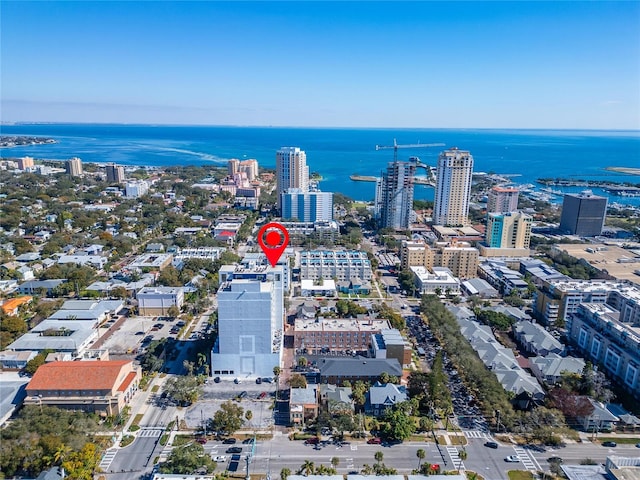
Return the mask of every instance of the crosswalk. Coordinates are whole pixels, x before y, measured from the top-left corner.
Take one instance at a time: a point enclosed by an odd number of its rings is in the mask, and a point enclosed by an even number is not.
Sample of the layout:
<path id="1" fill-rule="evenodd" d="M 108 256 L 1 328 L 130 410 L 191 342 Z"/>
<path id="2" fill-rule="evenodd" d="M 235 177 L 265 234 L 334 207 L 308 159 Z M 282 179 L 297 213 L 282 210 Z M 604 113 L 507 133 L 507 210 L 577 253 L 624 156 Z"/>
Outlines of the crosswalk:
<path id="1" fill-rule="evenodd" d="M 106 451 L 100 462 L 99 467 L 102 471 L 106 471 L 110 465 L 116 455 L 117 451 L 117 449 L 113 448 L 106 450 Z"/>
<path id="2" fill-rule="evenodd" d="M 520 460 L 523 466 L 528 470 L 535 473 L 541 469 L 540 465 L 534 457 L 529 455 L 529 453 L 524 449 L 520 447 L 513 446 L 514 450 L 516 454 Z"/>
<path id="3" fill-rule="evenodd" d="M 459 470 L 465 470 L 464 464 L 462 460 L 459 456 L 459 449 L 455 446 L 446 446 L 447 452 L 450 458 L 454 469 Z"/>
<path id="4" fill-rule="evenodd" d="M 492 438 L 490 433 L 476 430 L 465 430 L 463 432 L 466 438 L 483 438 L 490 439 Z"/>
<path id="5" fill-rule="evenodd" d="M 137 434 L 137 437 L 157 437 L 161 436 L 164 432 L 164 429 L 150 428 L 144 428 L 140 430 L 139 430 Z"/>

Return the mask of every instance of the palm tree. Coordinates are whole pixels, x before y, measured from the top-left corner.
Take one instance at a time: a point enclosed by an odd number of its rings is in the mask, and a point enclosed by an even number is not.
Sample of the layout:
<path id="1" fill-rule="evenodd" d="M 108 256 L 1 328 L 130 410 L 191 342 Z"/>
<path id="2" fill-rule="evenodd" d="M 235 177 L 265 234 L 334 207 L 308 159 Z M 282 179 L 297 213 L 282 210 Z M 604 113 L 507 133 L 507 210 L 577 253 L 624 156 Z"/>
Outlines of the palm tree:
<path id="1" fill-rule="evenodd" d="M 283 480 L 287 480 L 288 476 L 291 474 L 291 470 L 288 468 L 286 467 L 282 469 L 280 473 L 280 479 Z"/>
<path id="2" fill-rule="evenodd" d="M 305 460 L 304 464 L 301 466 L 300 471 L 301 472 L 306 476 L 313 474 L 314 470 L 314 462 L 309 460 Z"/>
<path id="3" fill-rule="evenodd" d="M 339 457 L 332 457 L 331 460 L 331 464 L 334 469 L 338 466 L 340 461 Z"/>
<path id="4" fill-rule="evenodd" d="M 460 473 L 460 469 L 462 465 L 462 462 L 466 460 L 467 458 L 467 454 L 466 449 L 462 448 L 464 449 L 458 451 L 458 455 L 461 461 L 460 462 L 458 468 L 458 473 Z"/>
<path id="5" fill-rule="evenodd" d="M 374 458 L 378 464 L 383 461 L 384 455 L 382 451 L 378 451 L 374 454 Z"/>
<path id="6" fill-rule="evenodd" d="M 421 462 L 425 457 L 426 455 L 426 453 L 424 449 L 419 449 L 416 451 L 416 455 L 418 458 L 419 459 L 418 470 L 420 470 Z"/>

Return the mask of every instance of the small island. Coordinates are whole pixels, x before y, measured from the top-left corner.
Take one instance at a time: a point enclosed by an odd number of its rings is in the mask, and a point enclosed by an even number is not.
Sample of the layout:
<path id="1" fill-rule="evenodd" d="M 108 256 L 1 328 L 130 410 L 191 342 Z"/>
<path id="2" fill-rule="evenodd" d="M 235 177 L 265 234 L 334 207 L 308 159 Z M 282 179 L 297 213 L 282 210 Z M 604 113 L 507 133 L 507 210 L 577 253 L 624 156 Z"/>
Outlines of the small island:
<path id="1" fill-rule="evenodd" d="M 56 139 L 43 137 L 25 136 L 6 136 L 2 135 L 4 136 L 0 136 L 0 148 L 10 148 L 18 146 L 25 146 L 45 144 L 49 144 L 58 143 Z"/>

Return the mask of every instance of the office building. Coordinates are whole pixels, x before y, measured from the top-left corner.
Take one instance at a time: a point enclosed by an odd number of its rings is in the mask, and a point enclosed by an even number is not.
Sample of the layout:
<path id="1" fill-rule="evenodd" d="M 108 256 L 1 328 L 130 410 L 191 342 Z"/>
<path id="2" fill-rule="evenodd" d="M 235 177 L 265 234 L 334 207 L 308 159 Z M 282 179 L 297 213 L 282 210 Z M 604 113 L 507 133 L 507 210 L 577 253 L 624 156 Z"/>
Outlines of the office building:
<path id="1" fill-rule="evenodd" d="M 279 211 L 282 211 L 282 194 L 293 188 L 298 189 L 302 192 L 307 192 L 309 189 L 309 170 L 306 161 L 306 153 L 298 147 L 281 147 L 276 154 L 276 181 L 278 204 Z"/>
<path id="2" fill-rule="evenodd" d="M 171 307 L 181 308 L 184 302 L 184 289 L 181 287 L 161 287 L 145 287 L 138 291 L 136 297 L 138 301 L 138 314 L 142 316 L 167 316 L 168 312 Z"/>
<path id="3" fill-rule="evenodd" d="M 282 194 L 281 199 L 282 211 L 281 216 L 285 219 L 296 219 L 302 222 L 321 222 L 333 220 L 333 193 L 316 191 L 308 192 L 297 189 L 289 189 L 288 192 Z"/>
<path id="4" fill-rule="evenodd" d="M 437 225 L 448 225 L 455 226 L 468 224 L 468 213 L 471 191 L 473 167 L 473 158 L 469 151 L 463 151 L 455 147 L 442 152 L 438 159 L 436 185 L 434 200 L 433 223 Z"/>
<path id="5" fill-rule="evenodd" d="M 75 157 L 66 161 L 65 165 L 67 174 L 73 177 L 82 176 L 83 172 L 81 158 Z"/>
<path id="6" fill-rule="evenodd" d="M 502 249 L 506 248 L 521 249 L 528 249 L 530 245 L 531 231 L 533 218 L 529 215 L 521 212 L 511 212 L 507 213 L 489 213 L 487 218 L 486 243 L 488 247 Z M 525 256 L 529 253 L 525 251 Z"/>
<path id="7" fill-rule="evenodd" d="M 487 213 L 509 213 L 517 210 L 519 190 L 517 188 L 511 187 L 494 186 L 488 193 L 487 209 Z"/>
<path id="8" fill-rule="evenodd" d="M 564 196 L 560 224 L 560 230 L 564 233 L 581 236 L 592 236 L 601 235 L 606 215 L 607 203 L 607 198 L 595 195 L 590 191 L 586 190 L 579 194 L 567 194 Z"/>
<path id="9" fill-rule="evenodd" d="M 218 293 L 218 335 L 211 354 L 211 370 L 213 375 L 237 378 L 273 376 L 273 367 L 280 365 L 281 361 L 283 337 L 283 309 L 282 298 L 276 295 L 275 282 L 263 277 L 253 279 L 235 278 L 221 283 Z"/>
<path id="10" fill-rule="evenodd" d="M 105 166 L 106 172 L 106 181 L 111 184 L 116 183 L 123 183 L 125 178 L 124 171 L 124 167 L 117 165 L 113 163 L 110 163 Z"/>
<path id="11" fill-rule="evenodd" d="M 31 157 L 26 157 L 18 158 L 17 161 L 18 169 L 21 170 L 25 170 L 29 168 L 34 168 L 34 159 Z"/>
<path id="12" fill-rule="evenodd" d="M 413 206 L 414 184 L 414 178 L 416 167 L 416 162 L 407 162 L 395 161 L 389 163 L 387 169 L 377 181 L 376 190 L 375 208 L 378 221 L 381 228 L 408 229 L 411 222 L 411 215 Z"/>

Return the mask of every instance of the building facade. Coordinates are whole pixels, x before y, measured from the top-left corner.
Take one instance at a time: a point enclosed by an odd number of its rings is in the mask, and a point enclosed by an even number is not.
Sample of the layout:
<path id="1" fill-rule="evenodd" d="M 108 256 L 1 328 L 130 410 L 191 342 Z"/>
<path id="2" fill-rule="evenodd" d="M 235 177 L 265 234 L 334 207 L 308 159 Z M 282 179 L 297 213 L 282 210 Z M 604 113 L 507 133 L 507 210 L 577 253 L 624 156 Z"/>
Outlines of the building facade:
<path id="1" fill-rule="evenodd" d="M 479 251 L 468 243 L 464 242 L 439 242 L 435 244 L 433 248 L 423 241 L 403 241 L 401 248 L 401 267 L 406 270 L 413 266 L 420 266 L 430 270 L 434 267 L 441 267 L 448 268 L 457 278 L 473 278 L 477 276 L 477 272 L 479 257 Z"/>
<path id="2" fill-rule="evenodd" d="M 18 169 L 21 170 L 25 170 L 30 168 L 34 168 L 34 159 L 31 157 L 26 156 L 26 157 L 19 158 L 15 161 L 17 161 Z"/>
<path id="3" fill-rule="evenodd" d="M 605 222 L 607 206 L 607 198 L 605 197 L 594 195 L 589 191 L 585 191 L 579 194 L 568 194 L 564 195 L 560 224 L 560 231 L 579 236 L 595 236 L 601 234 Z"/>
<path id="4" fill-rule="evenodd" d="M 487 208 L 487 213 L 507 213 L 517 211 L 519 190 L 517 188 L 511 187 L 494 186 L 488 193 Z"/>
<path id="5" fill-rule="evenodd" d="M 326 250 L 313 250 L 300 252 L 300 278 L 305 279 L 318 280 L 322 278 L 329 279 L 337 279 L 337 281 L 347 281 L 356 279 L 363 281 L 371 281 L 372 276 L 371 263 L 367 256 L 366 252 L 353 250 L 332 251 Z"/>
<path id="6" fill-rule="evenodd" d="M 184 291 L 182 287 L 145 287 L 138 291 L 136 297 L 138 301 L 138 313 L 142 316 L 167 316 L 170 308 L 174 306 L 180 309 L 184 302 Z"/>
<path id="7" fill-rule="evenodd" d="M 411 221 L 411 215 L 413 206 L 414 184 L 414 178 L 416 167 L 416 162 L 407 162 L 396 161 L 389 162 L 386 170 L 378 180 L 376 188 L 376 195 L 375 206 L 376 214 L 379 224 L 382 228 L 405 229 L 409 228 Z"/>
<path id="8" fill-rule="evenodd" d="M 134 366 L 133 362 L 124 360 L 110 361 L 102 360 L 98 361 L 81 361 L 77 362 L 57 361 L 45 364 L 39 367 L 26 388 L 27 397 L 23 400 L 25 404 L 54 406 L 58 408 L 73 410 L 80 410 L 105 416 L 114 416 L 120 414 L 136 392 L 141 376 L 140 368 Z"/>
<path id="9" fill-rule="evenodd" d="M 369 350 L 372 344 L 372 335 L 389 328 L 388 320 L 382 319 L 365 318 L 359 319 L 348 319 L 320 318 L 318 319 L 295 319 L 294 346 L 297 352 L 304 354 L 321 354 L 331 352 L 365 352 Z"/>
<path id="10" fill-rule="evenodd" d="M 298 147 L 281 147 L 276 154 L 276 181 L 278 204 L 279 211 L 282 212 L 282 203 L 281 195 L 292 188 L 298 189 L 302 192 L 307 192 L 309 189 L 309 170 L 306 161 L 306 153 Z"/>
<path id="11" fill-rule="evenodd" d="M 283 303 L 278 303 L 274 282 L 268 280 L 235 278 L 221 284 L 218 293 L 218 336 L 211 353 L 212 375 L 239 378 L 272 376 L 274 366 L 279 366 L 281 362 L 283 335 Z"/>
<path id="12" fill-rule="evenodd" d="M 282 209 L 281 216 L 285 219 L 296 219 L 302 222 L 324 222 L 333 220 L 333 193 L 316 191 L 307 192 L 297 189 L 290 189 L 281 195 L 281 201 Z"/>
<path id="13" fill-rule="evenodd" d="M 530 245 L 531 232 L 533 219 L 530 215 L 520 212 L 510 212 L 508 213 L 489 213 L 487 218 L 486 241 L 487 246 L 491 248 L 505 248 L 528 249 Z"/>
<path id="14" fill-rule="evenodd" d="M 82 163 L 81 158 L 75 157 L 66 161 L 65 165 L 67 174 L 73 177 L 82 176 L 83 172 Z"/>
<path id="15" fill-rule="evenodd" d="M 469 151 L 460 150 L 454 147 L 441 153 L 438 159 L 436 185 L 434 200 L 433 221 L 434 225 L 468 225 L 468 213 L 471 191 L 473 167 L 473 158 Z"/>

